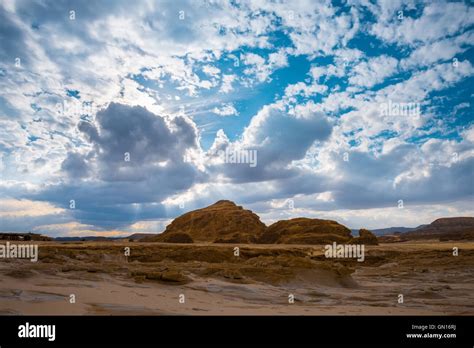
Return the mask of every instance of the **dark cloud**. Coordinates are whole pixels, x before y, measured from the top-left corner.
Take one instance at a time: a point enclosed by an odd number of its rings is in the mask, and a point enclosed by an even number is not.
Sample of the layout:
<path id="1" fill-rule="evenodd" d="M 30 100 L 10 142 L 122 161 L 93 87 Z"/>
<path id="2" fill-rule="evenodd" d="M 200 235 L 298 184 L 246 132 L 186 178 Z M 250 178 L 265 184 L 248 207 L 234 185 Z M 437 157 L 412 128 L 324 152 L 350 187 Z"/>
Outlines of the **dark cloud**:
<path id="1" fill-rule="evenodd" d="M 197 147 L 197 132 L 192 122 L 184 117 L 177 117 L 170 119 L 154 114 L 141 107 L 133 107 L 112 103 L 106 109 L 99 111 L 93 123 L 81 122 L 78 127 L 93 149 L 84 155 L 71 151 L 61 165 L 65 175 L 62 183 L 48 186 L 41 192 L 32 196 L 36 199 L 52 202 L 63 208 L 69 208 L 71 199 L 76 205 L 72 212 L 74 217 L 83 223 L 111 228 L 122 227 L 139 220 L 158 218 L 166 216 L 166 209 L 159 202 L 171 195 L 190 188 L 201 176 L 194 166 L 184 161 L 185 151 Z"/>
<path id="2" fill-rule="evenodd" d="M 79 178 L 86 177 L 89 172 L 87 163 L 84 158 L 80 154 L 76 153 L 69 153 L 66 159 L 62 162 L 61 169 L 70 177 L 75 178 Z"/>
<path id="3" fill-rule="evenodd" d="M 112 103 L 108 108 L 97 113 L 95 124 L 83 121 L 78 125 L 79 129 L 93 146 L 93 151 L 87 155 L 92 163 L 96 164 L 97 174 L 102 181 L 137 181 L 154 179 L 149 176 L 157 177 L 170 182 L 176 182 L 176 178 L 166 178 L 171 173 L 182 172 L 186 173 L 192 167 L 183 161 L 186 150 L 190 148 L 197 148 L 197 131 L 193 124 L 184 117 L 179 116 L 169 120 L 154 114 L 141 107 L 130 107 L 118 104 Z"/>
<path id="4" fill-rule="evenodd" d="M 71 216 L 65 212 L 60 214 L 49 214 L 38 216 L 30 216 L 26 215 L 18 216 L 2 216 L 0 219 L 0 231 L 17 232 L 36 232 L 36 227 L 46 225 L 53 223 L 59 224 L 71 222 Z"/>
<path id="5" fill-rule="evenodd" d="M 20 58 L 20 62 L 22 66 L 29 64 L 30 54 L 27 50 L 25 43 L 25 38 L 22 31 L 12 20 L 8 12 L 4 8 L 0 6 L 0 62 L 4 62 L 14 68 L 16 58 Z"/>

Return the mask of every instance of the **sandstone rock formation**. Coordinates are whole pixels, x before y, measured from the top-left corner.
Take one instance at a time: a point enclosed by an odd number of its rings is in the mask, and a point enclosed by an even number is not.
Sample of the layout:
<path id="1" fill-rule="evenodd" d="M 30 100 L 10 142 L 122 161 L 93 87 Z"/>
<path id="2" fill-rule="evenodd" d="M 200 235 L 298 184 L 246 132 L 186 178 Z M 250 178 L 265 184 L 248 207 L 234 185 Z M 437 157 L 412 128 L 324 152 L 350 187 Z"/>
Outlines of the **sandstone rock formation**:
<path id="1" fill-rule="evenodd" d="M 190 234 L 175 232 L 177 233 L 172 233 L 168 235 L 165 235 L 161 238 L 163 239 L 162 241 L 166 243 L 193 243 L 193 239 L 188 235 Z"/>
<path id="2" fill-rule="evenodd" d="M 167 226 L 165 231 L 156 237 L 148 238 L 147 241 L 170 242 L 205 242 L 228 243 L 255 243 L 264 231 L 266 227 L 260 220 L 260 218 L 250 210 L 246 210 L 232 202 L 227 200 L 221 200 L 210 206 L 189 212 L 175 219 L 171 224 Z"/>
<path id="3" fill-rule="evenodd" d="M 258 241 L 258 243 L 267 244 L 277 243 L 278 244 L 323 244 L 336 242 L 337 243 L 344 243 L 348 242 L 352 239 L 350 230 L 346 227 L 334 221 L 330 220 L 303 218 L 295 218 L 293 219 L 279 221 L 269 226 Z"/>
<path id="4" fill-rule="evenodd" d="M 378 241 L 376 236 L 370 231 L 366 229 L 360 229 L 359 232 L 359 237 L 356 238 L 351 242 L 356 244 L 373 245 L 378 245 Z"/>

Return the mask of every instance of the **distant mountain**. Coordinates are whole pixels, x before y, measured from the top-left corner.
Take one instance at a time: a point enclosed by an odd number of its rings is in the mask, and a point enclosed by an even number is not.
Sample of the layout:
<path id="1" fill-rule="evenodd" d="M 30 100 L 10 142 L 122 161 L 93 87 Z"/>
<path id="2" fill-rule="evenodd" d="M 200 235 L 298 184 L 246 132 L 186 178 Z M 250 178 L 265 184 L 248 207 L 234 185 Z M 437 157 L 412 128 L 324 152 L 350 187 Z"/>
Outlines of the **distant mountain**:
<path id="1" fill-rule="evenodd" d="M 109 241 L 113 240 L 122 239 L 122 238 L 113 237 L 97 236 L 81 236 L 69 237 L 65 236 L 63 237 L 57 237 L 53 239 L 56 241 L 63 241 L 67 242 L 78 241 Z"/>
<path id="2" fill-rule="evenodd" d="M 474 217 L 454 217 L 452 218 L 441 218 L 434 221 L 430 224 L 417 229 L 413 231 L 406 232 L 402 234 L 402 238 L 413 239 L 430 239 L 435 238 L 441 240 L 458 240 L 465 239 L 474 240 Z"/>
<path id="3" fill-rule="evenodd" d="M 55 241 L 63 241 L 67 242 L 80 241 L 104 241 L 127 240 L 131 240 L 135 241 L 140 240 L 147 237 L 154 236 L 157 234 L 149 233 L 136 233 L 131 235 L 123 237 L 117 237 L 95 236 L 76 236 L 72 237 L 66 236 L 62 236 L 54 238 Z"/>
<path id="4" fill-rule="evenodd" d="M 382 236 L 387 235 L 398 234 L 417 230 L 428 225 L 420 225 L 416 227 L 391 227 L 387 228 L 375 229 L 369 230 L 374 234 L 377 236 Z M 357 236 L 359 230 L 355 229 L 351 229 L 352 235 Z"/>
<path id="5" fill-rule="evenodd" d="M 425 225 L 423 225 L 416 227 L 412 228 L 406 227 L 393 227 L 378 229 L 374 229 L 370 230 L 377 236 L 380 236 L 397 233 L 402 233 L 412 231 L 413 231 Z"/>
<path id="6" fill-rule="evenodd" d="M 440 218 L 427 225 L 422 225 L 415 229 L 401 233 L 386 234 L 379 237 L 379 242 L 402 242 L 410 240 L 435 239 L 440 241 L 457 240 L 474 240 L 474 217 L 455 217 L 451 218 Z"/>

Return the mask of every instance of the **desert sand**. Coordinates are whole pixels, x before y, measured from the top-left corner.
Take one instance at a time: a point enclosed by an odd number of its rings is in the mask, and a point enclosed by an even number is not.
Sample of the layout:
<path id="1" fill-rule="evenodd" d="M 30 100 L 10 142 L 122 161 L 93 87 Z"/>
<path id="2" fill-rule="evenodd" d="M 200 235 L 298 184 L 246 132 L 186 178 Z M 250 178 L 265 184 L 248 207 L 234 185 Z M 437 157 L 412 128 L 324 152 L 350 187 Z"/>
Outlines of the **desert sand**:
<path id="1" fill-rule="evenodd" d="M 0 260 L 0 315 L 57 315 L 370 315 L 474 315 L 474 242 L 421 241 L 367 246 L 364 263 L 351 259 L 325 259 L 323 245 L 282 245 L 180 244 L 125 242 L 39 242 L 39 261 L 35 263 L 28 260 L 10 259 Z M 452 247 L 459 247 L 459 256 L 453 256 Z M 124 249 L 130 247 L 130 256 L 124 256 Z M 239 247 L 239 256 L 235 256 L 235 246 Z M 399 294 L 403 294 L 403 303 L 399 303 Z M 75 295 L 75 303 L 71 303 L 71 294 Z M 288 300 L 294 295 L 294 302 Z"/>

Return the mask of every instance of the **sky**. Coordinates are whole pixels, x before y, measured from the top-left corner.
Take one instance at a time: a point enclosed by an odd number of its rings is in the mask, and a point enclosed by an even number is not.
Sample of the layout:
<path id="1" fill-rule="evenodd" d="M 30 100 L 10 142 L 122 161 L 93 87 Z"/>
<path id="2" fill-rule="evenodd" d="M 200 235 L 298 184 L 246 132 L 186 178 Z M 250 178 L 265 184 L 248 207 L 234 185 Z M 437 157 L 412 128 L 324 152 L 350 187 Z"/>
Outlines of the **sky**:
<path id="1" fill-rule="evenodd" d="M 174 217 L 225 198 L 257 213 L 266 224 L 300 216 L 335 220 L 351 228 L 415 227 L 441 217 L 474 216 L 474 132 L 473 113 L 474 7 L 467 2 L 435 1 L 262 1 L 181 0 L 165 1 L 23 1 L 1 0 L 0 13 L 0 231 L 33 232 L 54 236 L 123 235 L 140 232 L 161 232 Z"/>

